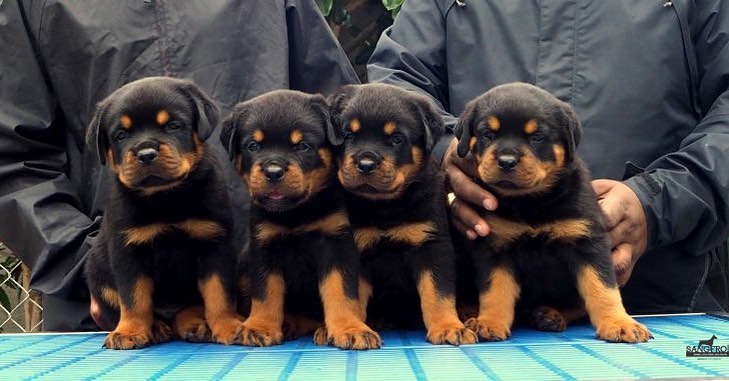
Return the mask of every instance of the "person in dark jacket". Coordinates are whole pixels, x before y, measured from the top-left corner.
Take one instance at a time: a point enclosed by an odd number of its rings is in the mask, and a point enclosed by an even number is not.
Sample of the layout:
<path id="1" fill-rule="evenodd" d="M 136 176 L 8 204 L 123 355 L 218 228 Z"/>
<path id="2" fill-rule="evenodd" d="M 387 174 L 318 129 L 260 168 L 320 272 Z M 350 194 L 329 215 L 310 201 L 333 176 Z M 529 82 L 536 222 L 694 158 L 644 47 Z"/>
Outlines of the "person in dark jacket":
<path id="1" fill-rule="evenodd" d="M 613 249 L 613 262 L 629 313 L 691 312 L 726 309 L 726 273 L 716 255 L 725 249 L 729 224 L 729 35 L 729 2 L 722 0 L 582 1 L 480 0 L 407 0 L 392 27 L 384 32 L 368 64 L 369 81 L 389 83 L 426 94 L 436 100 L 447 123 L 452 127 L 466 102 L 496 85 L 517 81 L 534 83 L 574 106 L 585 129 L 579 151 L 591 170 L 594 186 L 609 226 Z M 478 208 L 497 209 L 498 199 L 469 180 L 474 171 L 473 161 L 457 159 L 451 134 L 438 144 L 450 185 L 457 197 L 452 206 L 455 222 L 471 239 L 488 234 L 488 225 L 477 215 Z"/>
<path id="2" fill-rule="evenodd" d="M 32 269 L 31 286 L 43 294 L 45 331 L 95 329 L 89 316 L 88 293 L 81 277 L 82 264 L 101 223 L 108 175 L 84 146 L 84 132 L 97 103 L 121 85 L 140 78 L 160 75 L 191 79 L 216 101 L 225 116 L 237 103 L 271 90 L 287 88 L 310 92 L 327 92 L 341 85 L 358 82 L 355 72 L 312 0 L 254 0 L 246 1 L 216 0 L 181 2 L 162 0 L 104 2 L 91 4 L 71 0 L 50 2 L 8 0 L 0 2 L 0 217 L 0 239 Z M 236 206 L 238 244 L 245 241 L 246 192 L 222 151 L 217 132 L 209 140 L 226 169 L 231 197 Z"/>

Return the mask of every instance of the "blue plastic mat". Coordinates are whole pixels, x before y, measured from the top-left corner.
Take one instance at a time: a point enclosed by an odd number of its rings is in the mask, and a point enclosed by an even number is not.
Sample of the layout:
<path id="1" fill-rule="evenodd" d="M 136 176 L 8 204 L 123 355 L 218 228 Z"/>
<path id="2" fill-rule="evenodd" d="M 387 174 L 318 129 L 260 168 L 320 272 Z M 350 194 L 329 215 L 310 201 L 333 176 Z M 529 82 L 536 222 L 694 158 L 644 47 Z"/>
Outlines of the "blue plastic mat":
<path id="1" fill-rule="evenodd" d="M 635 345 L 606 343 L 594 339 L 594 330 L 589 326 L 573 326 L 563 333 L 546 333 L 523 329 L 514 330 L 511 340 L 499 343 L 483 343 L 458 347 L 431 345 L 424 341 L 424 332 L 383 332 L 383 349 L 367 351 L 346 351 L 314 345 L 308 337 L 270 348 L 260 348 L 172 342 L 139 350 L 119 351 L 101 349 L 105 334 L 52 334 L 0 335 L 0 380 L 41 379 L 55 380 L 106 379 L 140 380 L 144 379 L 207 380 L 229 379 L 242 380 L 433 380 L 532 379 L 536 380 L 567 379 L 723 378 L 729 380 L 729 357 L 706 358 L 686 357 L 686 346 L 693 346 L 716 335 L 714 346 L 729 346 L 729 320 L 707 315 L 676 315 L 638 318 L 654 333 L 655 339 L 646 344 Z"/>

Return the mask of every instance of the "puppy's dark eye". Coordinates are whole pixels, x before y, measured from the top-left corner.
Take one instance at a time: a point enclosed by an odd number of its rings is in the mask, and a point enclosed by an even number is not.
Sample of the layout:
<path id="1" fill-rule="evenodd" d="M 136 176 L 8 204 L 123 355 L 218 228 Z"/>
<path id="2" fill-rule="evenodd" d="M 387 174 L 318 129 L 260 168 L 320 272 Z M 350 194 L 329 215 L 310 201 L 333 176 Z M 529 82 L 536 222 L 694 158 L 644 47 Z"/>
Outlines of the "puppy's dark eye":
<path id="1" fill-rule="evenodd" d="M 488 130 L 481 132 L 481 138 L 484 140 L 490 141 L 494 139 L 495 135 L 493 131 L 489 130 Z"/>
<path id="2" fill-rule="evenodd" d="M 544 135 L 539 133 L 534 133 L 530 138 L 531 141 L 537 143 L 541 142 L 545 140 L 545 136 Z"/>
<path id="3" fill-rule="evenodd" d="M 253 141 L 247 145 L 247 149 L 251 152 L 256 152 L 260 150 L 260 146 L 257 142 Z"/>
<path id="4" fill-rule="evenodd" d="M 294 148 L 295 151 L 304 152 L 308 151 L 311 148 L 310 145 L 304 142 L 302 142 L 300 143 L 295 145 Z"/>
<path id="5" fill-rule="evenodd" d="M 398 133 L 392 135 L 390 139 L 391 144 L 396 145 L 402 144 L 405 140 L 405 138 L 402 134 Z"/>
<path id="6" fill-rule="evenodd" d="M 344 135 L 343 136 L 344 140 L 349 140 L 353 138 L 354 138 L 354 133 L 350 131 L 345 131 Z"/>
<path id="7" fill-rule="evenodd" d="M 118 141 L 122 141 L 127 138 L 129 137 L 129 133 L 126 131 L 120 130 L 122 131 L 117 131 L 114 135 L 114 140 Z"/>
<path id="8" fill-rule="evenodd" d="M 165 130 L 170 131 L 174 131 L 178 130 L 182 128 L 182 124 L 178 122 L 173 121 L 166 124 L 165 125 Z"/>

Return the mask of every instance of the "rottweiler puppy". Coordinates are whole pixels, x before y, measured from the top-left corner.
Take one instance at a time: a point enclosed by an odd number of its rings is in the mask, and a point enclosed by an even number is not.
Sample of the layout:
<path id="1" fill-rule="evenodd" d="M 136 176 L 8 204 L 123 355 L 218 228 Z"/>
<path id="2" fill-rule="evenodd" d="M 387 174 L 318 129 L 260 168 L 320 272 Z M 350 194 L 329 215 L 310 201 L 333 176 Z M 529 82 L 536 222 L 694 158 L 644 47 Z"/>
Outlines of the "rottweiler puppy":
<path id="1" fill-rule="evenodd" d="M 98 152 L 99 160 L 113 171 L 107 205 L 99 235 L 85 265 L 85 275 L 92 297 L 101 308 L 95 312 L 101 318 L 112 316 L 114 329 L 105 340 L 105 347 L 115 349 L 131 349 L 169 340 L 172 333 L 167 323 L 154 314 L 161 309 L 204 305 L 204 323 L 200 326 L 197 314 L 181 313 L 175 325 L 181 338 L 204 337 L 208 328 L 214 341 L 227 344 L 238 342 L 242 324 L 235 311 L 235 274 L 236 256 L 231 239 L 232 217 L 225 181 L 218 163 L 204 141 L 209 137 L 217 123 L 218 111 L 213 102 L 191 82 L 173 78 L 152 77 L 132 82 L 118 89 L 98 105 L 87 133 L 88 145 Z"/>
<path id="2" fill-rule="evenodd" d="M 646 342 L 651 336 L 647 328 L 630 317 L 624 309 L 611 264 L 609 240 L 601 211 L 590 183 L 589 173 L 575 151 L 581 136 L 580 122 L 572 108 L 549 93 L 535 86 L 523 83 L 513 83 L 496 87 L 469 102 L 460 116 L 454 132 L 459 137 L 458 154 L 463 158 L 470 152 L 477 161 L 477 182 L 494 193 L 499 199 L 499 209 L 482 215 L 492 230 L 488 236 L 467 244 L 472 266 L 475 271 L 479 306 L 478 317 L 469 319 L 466 324 L 485 340 L 503 340 L 509 337 L 518 301 L 520 310 L 528 311 L 537 329 L 563 331 L 567 323 L 587 313 L 596 330 L 597 337 L 609 341 Z"/>
<path id="3" fill-rule="evenodd" d="M 335 168 L 328 133 L 330 121 L 326 98 L 286 89 L 264 94 L 237 105 L 232 115 L 224 121 L 221 136 L 237 171 L 247 185 L 251 196 L 251 241 L 244 259 L 248 275 L 241 278 L 242 294 L 249 293 L 251 298 L 250 315 L 244 323 L 242 338 L 244 345 L 265 346 L 281 343 L 284 337 L 282 330 L 285 312 L 323 318 L 327 333 L 320 344 L 329 343 L 343 349 L 367 349 L 381 347 L 380 336 L 367 326 L 359 306 L 358 283 L 359 261 L 341 191 L 335 180 Z"/>
<path id="4" fill-rule="evenodd" d="M 391 327 L 425 326 L 430 343 L 458 345 L 477 342 L 477 336 L 458 319 L 455 307 L 455 255 L 450 236 L 445 200 L 444 176 L 430 156 L 431 149 L 444 131 L 444 124 L 430 101 L 426 98 L 391 85 L 370 84 L 344 86 L 329 98 L 337 144 L 338 178 L 345 190 L 345 198 L 362 263 L 361 295 L 372 321 Z"/>

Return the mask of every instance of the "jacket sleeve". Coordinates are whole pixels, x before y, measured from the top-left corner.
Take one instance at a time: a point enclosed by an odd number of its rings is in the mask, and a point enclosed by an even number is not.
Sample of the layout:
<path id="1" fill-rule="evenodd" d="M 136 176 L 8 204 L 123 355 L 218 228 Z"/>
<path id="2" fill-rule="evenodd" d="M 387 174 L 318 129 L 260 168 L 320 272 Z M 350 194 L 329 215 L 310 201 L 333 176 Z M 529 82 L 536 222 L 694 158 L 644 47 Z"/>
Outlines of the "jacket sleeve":
<path id="1" fill-rule="evenodd" d="M 447 133 L 438 143 L 433 151 L 433 156 L 440 162 L 448 143 L 452 138 L 452 129 L 458 119 L 449 112 L 446 59 L 445 54 L 445 10 L 439 5 L 438 0 L 405 1 L 393 25 L 383 32 L 368 63 L 367 70 L 369 82 L 386 83 L 419 92 L 432 98 L 444 120 Z"/>
<path id="2" fill-rule="evenodd" d="M 625 181 L 637 194 L 644 208 L 649 228 L 649 249 L 673 243 L 680 242 L 688 252 L 697 255 L 705 253 L 725 243 L 729 228 L 729 2 L 721 0 L 700 2 L 692 19 L 692 32 L 698 70 L 698 98 L 701 109 L 705 110 L 703 117 L 681 144 L 677 151 L 660 157 L 648 166 L 642 173 Z"/>
<path id="3" fill-rule="evenodd" d="M 317 8 L 313 0 L 286 0 L 286 14 L 288 33 L 289 55 L 289 67 L 290 89 L 313 93 L 328 93 L 343 85 L 359 83 L 358 78 L 347 56 L 328 26 L 326 21 Z"/>
<path id="4" fill-rule="evenodd" d="M 34 46 L 25 15 L 19 1 L 6 1 L 0 4 L 0 116 L 0 217 L 0 237 L 32 270 L 31 286 L 43 293 L 64 298 L 85 290 L 80 277 L 82 259 L 89 248 L 89 234 L 98 229 L 98 221 L 93 221 L 82 212 L 79 197 L 64 171 L 67 165 L 67 157 L 64 150 L 67 133 L 55 99 L 44 74 L 41 59 Z"/>

